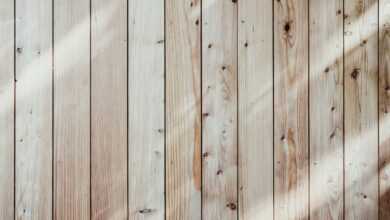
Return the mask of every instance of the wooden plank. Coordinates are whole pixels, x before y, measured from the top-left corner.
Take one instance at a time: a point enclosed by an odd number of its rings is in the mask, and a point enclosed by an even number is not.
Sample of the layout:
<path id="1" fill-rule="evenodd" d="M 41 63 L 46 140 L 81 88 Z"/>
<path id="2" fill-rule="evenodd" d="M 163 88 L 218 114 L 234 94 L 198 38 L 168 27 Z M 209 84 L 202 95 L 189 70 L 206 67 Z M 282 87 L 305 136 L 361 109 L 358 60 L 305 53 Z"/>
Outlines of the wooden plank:
<path id="1" fill-rule="evenodd" d="M 202 210 L 203 219 L 223 219 L 230 220 L 237 219 L 237 136 L 237 1 L 224 1 L 204 0 L 202 3 L 202 116 L 202 153 L 207 156 L 203 157 Z"/>
<path id="2" fill-rule="evenodd" d="M 308 100 L 308 1 L 296 0 L 282 0 L 274 2 L 274 63 L 275 67 L 274 74 L 274 89 L 275 93 L 274 100 L 274 128 L 275 158 L 274 162 L 275 176 L 275 219 L 307 219 L 309 214 L 308 209 Z"/>
<path id="3" fill-rule="evenodd" d="M 345 205 L 345 219 L 377 219 L 378 215 L 378 125 L 378 55 L 378 37 L 377 33 L 378 25 L 377 0 L 346 0 L 344 4 L 345 10 L 345 29 L 344 33 L 345 57 L 345 71 L 344 75 L 345 91 Z M 371 9 L 374 13 L 368 13 Z"/>
<path id="4" fill-rule="evenodd" d="M 389 164 L 390 160 L 390 114 L 389 116 L 390 108 L 390 0 L 379 0 L 379 25 L 380 29 L 379 36 L 379 141 L 380 145 L 379 152 L 379 169 L 380 173 L 379 182 L 380 191 L 379 216 L 380 219 L 390 219 L 390 168 Z"/>
<path id="5" fill-rule="evenodd" d="M 201 70 L 200 13 L 201 1 L 197 0 L 171 0 L 165 2 L 166 36 L 166 153 L 166 219 L 185 220 L 197 220 L 201 219 L 201 108 L 200 90 Z"/>
<path id="6" fill-rule="evenodd" d="M 0 6 L 0 42 L 2 42 L 0 49 L 0 98 L 1 102 L 0 113 L 0 219 L 9 220 L 14 219 L 14 139 L 14 59 L 14 0 L 2 0 Z"/>
<path id="7" fill-rule="evenodd" d="M 310 94 L 310 204 L 311 218 L 316 219 L 343 219 L 343 118 L 343 0 L 331 0 L 327 1 L 313 0 L 310 3 Z"/>
<path id="8" fill-rule="evenodd" d="M 75 219 L 79 220 L 90 219 L 90 4 L 90 0 L 69 0 L 67 1 L 54 1 L 54 8 L 54 115 L 55 175 L 55 219 Z"/>
<path id="9" fill-rule="evenodd" d="M 164 147 L 165 128 L 164 121 L 164 37 L 164 0 L 135 0 L 129 2 L 129 94 L 129 132 L 129 215 L 132 220 L 144 219 L 153 220 L 163 220 L 165 215 L 164 206 L 164 160 L 165 156 Z"/>
<path id="10" fill-rule="evenodd" d="M 16 64 L 15 68 L 16 74 L 16 108 L 15 139 L 16 147 L 15 151 L 16 155 L 15 163 L 16 169 L 15 196 L 16 202 L 15 215 L 16 219 L 52 219 L 52 141 L 52 1 L 48 0 L 17 0 L 16 5 Z"/>
<path id="11" fill-rule="evenodd" d="M 127 219 L 127 43 L 127 0 L 116 1 L 92 0 L 91 5 L 91 55 L 92 59 L 91 68 L 91 197 L 92 219 Z"/>
<path id="12" fill-rule="evenodd" d="M 273 18 L 273 11 L 272 4 L 268 1 L 249 0 L 249 1 L 238 1 L 238 62 L 239 126 L 239 195 L 239 219 L 245 220 L 258 219 L 273 219 L 273 116 Z"/>

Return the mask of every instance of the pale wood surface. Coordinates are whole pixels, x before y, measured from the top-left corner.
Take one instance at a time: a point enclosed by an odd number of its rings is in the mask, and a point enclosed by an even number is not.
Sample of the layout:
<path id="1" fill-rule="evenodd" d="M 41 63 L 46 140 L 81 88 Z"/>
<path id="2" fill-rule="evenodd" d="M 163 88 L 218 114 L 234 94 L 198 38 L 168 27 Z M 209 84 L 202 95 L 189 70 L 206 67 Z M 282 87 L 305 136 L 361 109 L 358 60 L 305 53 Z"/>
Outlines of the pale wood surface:
<path id="1" fill-rule="evenodd" d="M 202 198 L 202 213 L 203 219 L 223 219 L 230 220 L 237 219 L 237 122 L 237 5 L 235 1 L 225 1 L 203 0 L 202 5 L 202 106 L 202 154 L 205 155 L 202 160 L 203 167 Z"/>
<path id="2" fill-rule="evenodd" d="M 344 96 L 345 106 L 345 215 L 345 219 L 376 219 L 378 216 L 378 175 L 377 171 L 378 167 L 378 100 L 378 42 L 377 35 L 378 23 L 377 4 L 376 0 L 345 0 L 345 29 L 344 33 L 345 55 L 345 70 L 344 74 L 345 92 Z M 371 9 L 374 13 L 368 13 Z"/>
<path id="3" fill-rule="evenodd" d="M 165 212 L 164 209 L 164 159 L 165 155 L 164 146 L 165 129 L 164 124 L 164 6 L 164 0 L 135 0 L 129 2 L 129 60 L 129 94 L 128 104 L 129 110 L 129 156 L 129 218 L 135 220 L 163 220 Z"/>
<path id="4" fill-rule="evenodd" d="M 389 68 L 390 0 L 114 0 L 0 0 L 0 220 L 27 219 L 87 220 L 92 219 L 179 220 L 336 219 L 390 219 L 390 167 Z"/>
<path id="5" fill-rule="evenodd" d="M 248 0 L 239 2 L 238 13 L 238 84 L 239 117 L 238 122 L 239 138 L 239 166 L 238 170 L 239 178 L 239 219 L 244 220 L 267 219 L 273 219 L 273 38 L 273 18 L 273 8 L 269 1 Z"/>
<path id="6" fill-rule="evenodd" d="M 309 179 L 308 174 L 308 1 L 296 0 L 281 0 L 274 2 L 274 60 L 275 65 L 274 74 L 274 112 L 275 116 L 274 142 L 275 162 L 274 160 L 275 171 L 274 176 L 275 180 L 275 219 L 308 219 L 308 199 L 309 195 L 308 182 Z"/>
<path id="7" fill-rule="evenodd" d="M 379 142 L 380 146 L 379 151 L 379 174 L 380 200 L 379 207 L 380 211 L 379 216 L 380 219 L 390 219 L 390 170 L 389 166 L 390 158 L 390 85 L 390 0 L 379 0 L 379 26 L 380 30 L 379 35 Z"/>
<path id="8" fill-rule="evenodd" d="M 55 218 L 59 220 L 81 220 L 90 219 L 90 115 L 90 0 L 70 0 L 66 1 L 54 1 L 54 48 L 54 145 L 55 155 L 54 166 L 55 171 L 54 188 Z"/>
<path id="9" fill-rule="evenodd" d="M 91 219 L 109 219 L 116 220 L 127 219 L 127 12 L 127 1 L 123 0 L 114 1 L 92 0 L 91 5 L 91 55 L 92 59 L 91 68 L 91 203 L 92 213 Z"/>
<path id="10" fill-rule="evenodd" d="M 200 10 L 201 4 L 200 0 L 173 0 L 165 2 L 166 46 L 166 141 L 166 219 L 171 220 L 197 220 L 201 219 L 201 187 L 202 183 L 201 170 L 201 83 L 201 48 L 200 41 L 201 37 L 200 26 Z"/>
<path id="11" fill-rule="evenodd" d="M 310 7 L 310 91 L 310 210 L 312 219 L 343 219 L 343 111 L 343 0 L 331 0 L 327 1 L 317 0 L 310 0 Z"/>
<path id="12" fill-rule="evenodd" d="M 18 0 L 15 5 L 16 9 L 16 53 L 15 62 L 16 86 L 15 115 L 16 119 L 15 128 L 16 147 L 15 152 L 16 156 L 15 163 L 16 168 L 15 195 L 16 204 L 15 211 L 15 219 L 38 219 L 47 220 L 52 219 L 52 99 L 52 1 L 48 0 L 27 0 L 29 1 Z"/>
<path id="13" fill-rule="evenodd" d="M 0 113 L 0 219 L 9 220 L 14 219 L 14 85 L 15 87 L 14 80 L 14 2 L 11 0 L 1 0 L 0 9 L 0 79 L 0 98 L 1 102 Z"/>

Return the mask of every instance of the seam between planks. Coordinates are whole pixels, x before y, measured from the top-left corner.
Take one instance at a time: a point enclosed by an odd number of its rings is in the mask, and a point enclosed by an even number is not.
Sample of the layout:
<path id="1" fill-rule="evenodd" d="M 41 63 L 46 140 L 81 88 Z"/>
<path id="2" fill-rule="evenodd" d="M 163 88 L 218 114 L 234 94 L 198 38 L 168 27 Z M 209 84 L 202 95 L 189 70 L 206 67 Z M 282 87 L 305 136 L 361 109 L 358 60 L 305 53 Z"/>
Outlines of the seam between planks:
<path id="1" fill-rule="evenodd" d="M 166 175 L 167 177 L 167 165 L 166 167 L 167 161 L 167 128 L 166 124 L 167 120 L 166 121 L 167 115 L 166 117 L 167 99 L 167 93 L 166 80 L 167 76 L 166 59 L 166 41 L 167 43 L 166 36 L 166 21 L 167 23 L 166 14 L 166 0 L 164 0 L 163 8 L 164 18 L 164 53 L 164 68 L 164 97 L 164 108 L 163 112 L 164 116 L 164 150 L 164 176 L 163 180 L 164 196 L 164 214 L 163 216 L 164 220 L 167 219 L 167 201 L 166 197 L 167 187 L 166 181 L 167 181 Z"/>
<path id="2" fill-rule="evenodd" d="M 308 205 L 307 203 L 308 209 L 308 220 L 312 219 L 311 218 L 311 210 L 310 201 L 311 193 L 310 195 L 311 189 L 311 168 L 310 170 L 311 164 L 311 150 L 310 127 L 311 123 L 310 110 L 310 74 L 311 70 L 310 61 L 310 0 L 307 0 L 307 4 L 308 4 L 307 8 L 308 12 L 307 21 L 308 29 L 307 27 L 308 32 L 307 33 L 307 40 L 308 38 L 307 44 L 308 56 L 307 60 L 308 66 L 307 87 L 307 101 L 308 105 L 307 106 L 308 118 L 308 122 L 307 126 L 308 126 L 307 132 L 308 142 L 308 152 L 307 150 L 308 166 Z"/>
<path id="3" fill-rule="evenodd" d="M 346 213 L 345 196 L 345 61 L 345 37 L 344 39 L 345 31 L 345 23 L 344 19 L 345 13 L 345 0 L 343 0 L 343 22 L 342 26 L 343 30 L 342 32 L 343 34 L 342 38 L 343 50 L 342 54 L 343 60 L 342 69 L 342 73 L 343 97 L 343 107 L 342 111 L 343 119 L 343 141 L 343 167 L 343 196 L 343 219 L 345 220 Z"/>
<path id="4" fill-rule="evenodd" d="M 272 156 L 273 154 L 272 162 L 273 160 L 272 166 L 272 170 L 273 176 L 272 174 L 273 181 L 273 185 L 272 208 L 273 208 L 272 215 L 274 220 L 275 218 L 275 114 L 274 110 L 275 102 L 275 55 L 275 11 L 275 4 L 274 0 L 270 0 L 272 1 L 272 109 L 273 107 L 272 114 Z"/>
<path id="5" fill-rule="evenodd" d="M 236 20 L 235 18 L 236 26 L 236 78 L 236 168 L 236 205 L 237 209 L 236 214 L 236 219 L 239 220 L 240 218 L 239 211 L 240 207 L 239 200 L 240 202 L 239 195 L 240 188 L 239 184 L 240 164 L 239 155 L 239 135 L 240 137 L 239 128 L 239 108 L 240 104 L 239 99 L 239 50 L 239 19 L 239 6 L 241 1 L 237 1 L 239 2 L 236 5 Z"/>
<path id="6" fill-rule="evenodd" d="M 13 175 L 13 219 L 16 219 L 16 80 L 17 82 L 16 73 L 16 22 L 16 0 L 14 0 L 13 3 L 13 32 L 13 72 L 14 76 L 13 89 L 14 90 L 13 95 L 13 146 Z"/>
<path id="7" fill-rule="evenodd" d="M 128 220 L 130 215 L 129 212 L 129 0 L 127 0 L 126 3 L 126 175 L 127 173 L 126 182 L 126 200 L 127 204 L 126 205 L 126 215 Z M 164 160 L 165 162 L 165 157 Z"/>
<path id="8" fill-rule="evenodd" d="M 55 101 L 54 96 L 55 86 L 54 81 L 55 83 L 54 74 L 55 69 L 54 62 L 54 56 L 55 52 L 54 51 L 55 47 L 54 30 L 54 15 L 55 17 L 54 11 L 55 5 L 54 7 L 55 1 L 56 0 L 52 0 L 52 51 L 52 100 L 52 213 L 52 219 L 56 219 L 55 215 L 56 215 L 55 207 L 56 189 L 55 180 L 56 176 L 55 167 L 56 169 L 55 162 L 55 154 L 56 156 L 55 150 L 54 129 L 55 123 L 54 118 L 55 110 L 54 112 Z"/>

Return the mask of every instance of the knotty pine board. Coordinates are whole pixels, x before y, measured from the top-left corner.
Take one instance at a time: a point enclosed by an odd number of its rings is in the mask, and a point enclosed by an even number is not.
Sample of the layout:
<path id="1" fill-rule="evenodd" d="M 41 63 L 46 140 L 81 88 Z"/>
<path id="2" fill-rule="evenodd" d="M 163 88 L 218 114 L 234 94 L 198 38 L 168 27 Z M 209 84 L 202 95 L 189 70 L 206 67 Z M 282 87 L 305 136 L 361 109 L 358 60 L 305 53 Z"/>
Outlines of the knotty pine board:
<path id="1" fill-rule="evenodd" d="M 128 132 L 129 136 L 129 162 L 129 219 L 134 219 L 163 220 L 165 213 L 165 199 L 164 195 L 165 189 L 164 179 L 165 165 L 165 127 L 164 120 L 165 116 L 164 107 L 164 80 L 165 76 L 164 55 L 164 47 L 165 43 L 164 34 L 164 0 L 136 0 L 134 1 L 129 1 L 129 27 L 128 31 L 129 37 L 129 57 L 128 61 L 129 73 L 129 93 L 128 105 L 129 111 L 129 128 Z"/>

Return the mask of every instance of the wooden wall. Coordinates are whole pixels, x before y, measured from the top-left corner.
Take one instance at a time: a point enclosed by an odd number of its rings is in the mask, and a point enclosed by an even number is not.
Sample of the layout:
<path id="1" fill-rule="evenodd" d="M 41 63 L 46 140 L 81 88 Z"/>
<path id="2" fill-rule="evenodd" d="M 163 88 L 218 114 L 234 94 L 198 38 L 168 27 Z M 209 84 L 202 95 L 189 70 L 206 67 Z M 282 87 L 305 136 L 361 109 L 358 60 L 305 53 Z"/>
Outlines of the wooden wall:
<path id="1" fill-rule="evenodd" d="M 150 220 L 216 220 L 363 219 L 390 219 L 390 0 L 114 0 L 0 0 L 0 220 L 50 219 L 65 220 L 113 219 Z"/>

